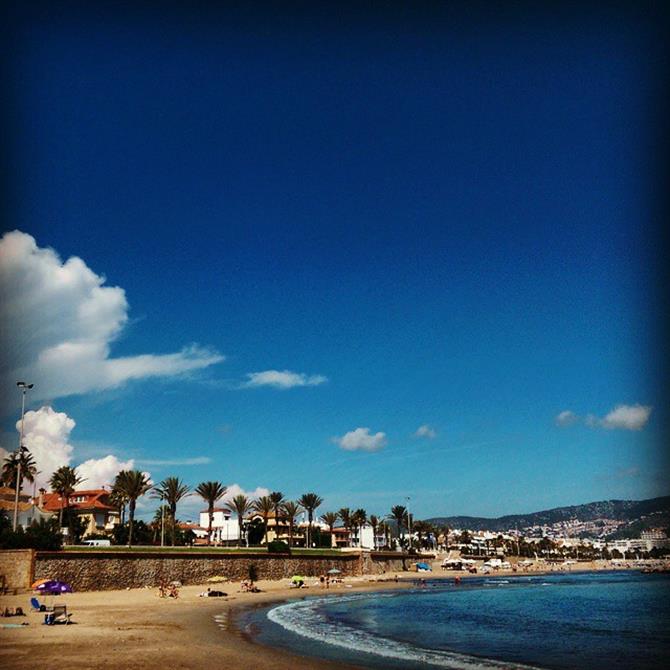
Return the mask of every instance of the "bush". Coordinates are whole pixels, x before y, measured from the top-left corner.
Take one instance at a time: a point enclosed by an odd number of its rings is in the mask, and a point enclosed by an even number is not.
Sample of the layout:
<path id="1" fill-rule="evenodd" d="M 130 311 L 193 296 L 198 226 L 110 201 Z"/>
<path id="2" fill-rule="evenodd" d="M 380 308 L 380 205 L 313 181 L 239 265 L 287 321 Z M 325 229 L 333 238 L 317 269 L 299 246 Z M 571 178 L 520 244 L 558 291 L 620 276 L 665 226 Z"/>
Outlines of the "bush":
<path id="1" fill-rule="evenodd" d="M 34 521 L 25 531 L 22 527 L 18 527 L 16 532 L 12 530 L 12 523 L 6 515 L 0 515 L 0 549 L 15 549 L 32 548 L 38 550 L 58 550 L 62 548 L 62 535 L 58 526 L 58 521 L 54 518 L 47 520 Z"/>
<path id="2" fill-rule="evenodd" d="M 274 540 L 268 544 L 268 553 L 290 553 L 289 545 L 284 542 L 279 540 Z"/>

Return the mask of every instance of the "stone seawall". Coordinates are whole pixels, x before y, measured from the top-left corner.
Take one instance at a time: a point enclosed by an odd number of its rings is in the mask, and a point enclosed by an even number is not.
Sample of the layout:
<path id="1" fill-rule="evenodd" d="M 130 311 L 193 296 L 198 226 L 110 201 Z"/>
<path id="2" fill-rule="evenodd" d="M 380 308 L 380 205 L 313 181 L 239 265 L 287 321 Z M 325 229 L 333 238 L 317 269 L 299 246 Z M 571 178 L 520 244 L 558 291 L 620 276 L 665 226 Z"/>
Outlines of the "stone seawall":
<path id="1" fill-rule="evenodd" d="M 33 580 L 35 557 L 35 551 L 32 549 L 20 549 L 16 550 L 4 550 L 0 551 L 0 586 L 10 590 L 20 589 L 21 590 L 29 588 Z"/>
<path id="2" fill-rule="evenodd" d="M 34 579 L 56 578 L 69 583 L 76 591 L 104 590 L 146 587 L 177 580 L 184 584 L 202 584 L 212 576 L 222 576 L 232 580 L 248 579 L 252 565 L 258 579 L 285 579 L 297 574 L 308 576 L 318 576 L 336 567 L 344 577 L 365 574 L 379 574 L 402 570 L 402 558 L 396 554 L 368 553 L 344 553 L 340 556 L 308 555 L 293 556 L 253 553 L 193 552 L 165 552 L 158 555 L 154 553 L 87 551 L 79 552 L 38 552 L 35 562 Z"/>

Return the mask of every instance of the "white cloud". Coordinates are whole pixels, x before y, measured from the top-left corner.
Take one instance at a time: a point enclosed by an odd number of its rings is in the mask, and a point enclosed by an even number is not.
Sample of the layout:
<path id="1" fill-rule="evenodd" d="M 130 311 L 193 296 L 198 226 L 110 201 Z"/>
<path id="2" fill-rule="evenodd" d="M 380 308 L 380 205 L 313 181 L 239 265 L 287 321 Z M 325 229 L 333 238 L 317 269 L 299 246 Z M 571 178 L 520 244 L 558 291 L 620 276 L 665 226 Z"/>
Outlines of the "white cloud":
<path id="1" fill-rule="evenodd" d="M 641 430 L 647 423 L 653 407 L 637 404 L 635 405 L 618 405 L 603 418 L 600 423 L 604 428 L 611 429 Z"/>
<path id="2" fill-rule="evenodd" d="M 652 407 L 638 404 L 632 405 L 626 405 L 622 404 L 617 406 L 602 418 L 590 413 L 583 418 L 584 424 L 592 428 L 619 429 L 630 430 L 641 430 L 647 423 L 652 411 Z M 579 416 L 570 411 L 562 411 L 555 419 L 556 424 L 560 426 L 567 426 L 572 425 L 581 420 Z"/>
<path id="3" fill-rule="evenodd" d="M 437 432 L 433 428 L 426 424 L 419 427 L 414 434 L 414 437 L 421 438 L 433 439 L 437 436 Z"/>
<path id="4" fill-rule="evenodd" d="M 559 413 L 555 418 L 555 422 L 558 426 L 565 427 L 570 426 L 576 423 L 580 418 L 570 410 L 566 410 Z"/>
<path id="5" fill-rule="evenodd" d="M 381 432 L 374 434 L 370 434 L 370 429 L 366 427 L 359 427 L 334 440 L 342 449 L 349 450 L 377 451 L 383 448 L 387 442 L 385 433 Z"/>
<path id="6" fill-rule="evenodd" d="M 23 443 L 30 451 L 35 461 L 38 472 L 35 478 L 37 487 L 49 490 L 49 481 L 53 473 L 62 466 L 71 466 L 76 460 L 76 449 L 70 442 L 70 435 L 77 423 L 65 413 L 55 411 L 51 406 L 44 406 L 36 411 L 26 411 L 24 419 L 24 436 Z M 77 488 L 81 490 L 99 488 L 104 485 L 111 485 L 117 473 L 124 469 L 135 469 L 135 462 L 131 459 L 122 463 L 116 456 L 110 454 L 98 459 L 89 459 L 75 467 L 78 475 L 84 479 Z M 0 457 L 4 458 L 8 453 L 0 448 Z M 20 432 L 20 419 L 16 424 L 16 429 Z M 31 491 L 31 486 L 27 485 L 26 490 Z M 145 473 L 149 478 L 151 473 Z"/>
<path id="7" fill-rule="evenodd" d="M 303 373 L 298 373 L 287 370 L 281 371 L 271 370 L 249 373 L 246 375 L 248 380 L 244 383 L 244 387 L 252 387 L 269 386 L 281 389 L 287 389 L 295 387 L 314 386 L 322 384 L 328 381 L 326 377 L 321 375 L 307 375 Z"/>
<path id="8" fill-rule="evenodd" d="M 185 347 L 179 352 L 160 355 L 153 354 L 116 358 L 110 357 L 110 345 L 120 334 L 127 323 L 129 306 L 123 288 L 104 286 L 105 278 L 94 273 L 81 258 L 72 257 L 63 263 L 54 250 L 38 247 L 34 237 L 19 231 L 5 233 L 0 240 L 0 322 L 12 325 L 6 328 L 0 353 L 0 387 L 10 388 L 18 378 L 36 383 L 31 395 L 35 399 L 53 398 L 118 387 L 132 379 L 181 375 L 222 361 L 223 357 L 215 351 L 193 345 Z"/>
<path id="9" fill-rule="evenodd" d="M 116 475 L 122 470 L 131 470 L 135 469 L 135 462 L 131 459 L 122 463 L 116 456 L 111 454 L 99 459 L 90 459 L 77 466 L 77 474 L 84 479 L 78 488 L 81 489 L 97 489 L 104 486 L 108 488 L 113 485 Z"/>

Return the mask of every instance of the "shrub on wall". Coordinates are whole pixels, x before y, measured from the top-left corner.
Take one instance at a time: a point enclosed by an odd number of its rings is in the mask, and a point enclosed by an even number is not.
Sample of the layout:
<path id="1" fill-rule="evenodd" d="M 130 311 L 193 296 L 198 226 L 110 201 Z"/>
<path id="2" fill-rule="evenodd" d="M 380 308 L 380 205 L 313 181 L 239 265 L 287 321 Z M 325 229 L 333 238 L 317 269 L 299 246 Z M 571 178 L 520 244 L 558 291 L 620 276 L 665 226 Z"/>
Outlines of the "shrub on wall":
<path id="1" fill-rule="evenodd" d="M 268 553 L 290 553 L 290 550 L 288 544 L 284 542 L 279 540 L 275 540 L 268 544 Z"/>

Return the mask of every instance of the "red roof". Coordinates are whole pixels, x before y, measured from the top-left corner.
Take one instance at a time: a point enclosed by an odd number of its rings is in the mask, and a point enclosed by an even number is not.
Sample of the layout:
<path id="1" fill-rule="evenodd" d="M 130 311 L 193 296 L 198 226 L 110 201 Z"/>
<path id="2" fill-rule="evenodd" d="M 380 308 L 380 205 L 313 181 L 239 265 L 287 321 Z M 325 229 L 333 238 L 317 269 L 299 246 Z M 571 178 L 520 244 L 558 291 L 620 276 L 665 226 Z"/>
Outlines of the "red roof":
<path id="1" fill-rule="evenodd" d="M 70 502 L 70 507 L 77 510 L 89 510 L 93 509 L 102 510 L 116 510 L 114 506 L 110 505 L 108 501 L 109 491 L 104 489 L 97 489 L 93 490 L 88 490 L 76 491 L 69 496 Z M 43 509 L 53 512 L 58 511 L 65 506 L 65 501 L 61 499 L 60 493 L 44 493 L 43 500 Z"/>

